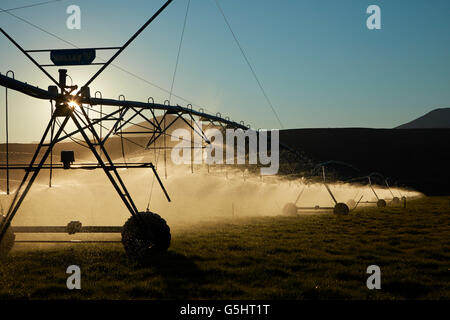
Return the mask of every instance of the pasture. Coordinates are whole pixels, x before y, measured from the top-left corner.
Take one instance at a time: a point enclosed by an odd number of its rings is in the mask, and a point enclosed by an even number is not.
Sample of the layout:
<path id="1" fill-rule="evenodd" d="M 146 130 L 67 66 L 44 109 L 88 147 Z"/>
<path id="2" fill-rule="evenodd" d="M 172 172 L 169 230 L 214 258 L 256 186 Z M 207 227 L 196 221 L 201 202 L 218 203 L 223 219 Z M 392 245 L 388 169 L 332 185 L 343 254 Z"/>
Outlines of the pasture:
<path id="1" fill-rule="evenodd" d="M 229 219 L 214 223 L 204 223 L 172 230 L 172 244 L 168 252 L 145 266 L 128 260 L 120 244 L 84 244 L 52 246 L 38 249 L 18 244 L 0 266 L 0 299 L 372 299 L 450 299 L 450 197 L 426 197 L 408 202 L 407 208 L 389 206 L 385 208 L 361 207 L 344 217 L 326 213 L 293 217 L 266 217 Z M 66 285 L 66 267 L 76 264 L 81 268 L 81 290 L 67 290 Z M 381 290 L 368 290 L 366 286 L 368 265 L 378 265 L 381 269 Z"/>

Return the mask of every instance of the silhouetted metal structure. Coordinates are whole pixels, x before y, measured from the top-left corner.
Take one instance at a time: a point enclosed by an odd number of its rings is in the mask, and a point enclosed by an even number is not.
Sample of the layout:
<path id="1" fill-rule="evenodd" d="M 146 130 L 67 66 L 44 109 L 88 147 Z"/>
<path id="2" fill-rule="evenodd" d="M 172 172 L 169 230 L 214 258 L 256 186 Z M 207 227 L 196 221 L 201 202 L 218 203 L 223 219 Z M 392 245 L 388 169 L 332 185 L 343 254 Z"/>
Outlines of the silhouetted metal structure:
<path id="1" fill-rule="evenodd" d="M 337 161 L 329 161 L 318 164 L 316 167 L 316 171 L 318 169 L 321 171 L 322 179 L 320 182 L 326 189 L 334 204 L 334 206 L 323 206 L 317 205 L 309 207 L 307 206 L 299 206 L 297 205 L 300 199 L 304 192 L 306 185 L 300 191 L 294 203 L 287 203 L 283 208 L 283 213 L 287 215 L 295 215 L 300 212 L 321 211 L 331 211 L 335 214 L 342 215 L 347 215 L 350 211 L 350 209 L 354 210 L 358 205 L 363 197 L 359 198 L 359 201 L 349 208 L 351 206 L 347 203 L 339 202 L 334 194 L 331 189 L 327 181 L 326 174 L 326 168 L 331 165 L 336 165 L 348 167 L 356 170 L 358 170 L 351 165 L 343 162 Z"/>
<path id="2" fill-rule="evenodd" d="M 388 179 L 384 177 L 381 173 L 376 172 L 372 172 L 366 176 L 354 178 L 349 180 L 348 182 L 356 182 L 367 181 L 368 186 L 374 195 L 376 200 L 372 201 L 367 200 L 360 203 L 365 204 L 376 204 L 377 207 L 382 208 L 387 206 L 388 202 L 396 205 L 400 205 L 400 198 L 394 195 L 392 191 L 388 182 Z M 385 185 L 385 186 L 389 191 L 392 196 L 392 199 L 384 199 L 379 196 L 375 189 L 373 181 L 374 178 L 379 180 L 380 183 Z M 406 201 L 406 197 L 402 197 L 402 201 Z"/>
<path id="3" fill-rule="evenodd" d="M 184 107 L 177 105 L 171 105 L 169 101 L 159 104 L 150 98 L 145 102 L 127 100 L 122 96 L 117 99 L 106 99 L 97 90 L 92 97 L 89 86 L 165 9 L 174 0 L 168 0 L 122 47 L 101 47 L 97 48 L 24 50 L 10 35 L 0 28 L 0 32 L 42 72 L 54 83 L 45 90 L 37 87 L 8 76 L 0 74 L 0 85 L 38 99 L 48 100 L 52 103 L 51 116 L 38 145 L 29 164 L 9 164 L 8 151 L 6 166 L 0 166 L 7 174 L 7 193 L 9 193 L 9 170 L 24 170 L 25 174 L 14 194 L 11 204 L 5 216 L 0 216 L 0 255 L 3 238 L 9 242 L 5 245 L 8 252 L 14 241 L 14 233 L 96 233 L 121 232 L 123 245 L 130 256 L 142 258 L 153 252 L 166 250 L 170 244 L 170 230 L 165 221 L 156 213 L 139 211 L 118 171 L 121 168 L 133 169 L 144 168 L 152 170 L 168 201 L 171 200 L 159 176 L 153 163 L 114 163 L 104 144 L 114 135 L 120 136 L 123 151 L 123 140 L 127 134 L 150 136 L 145 146 L 148 150 L 159 138 L 164 137 L 164 152 L 166 149 L 165 138 L 169 129 L 178 121 L 182 121 L 191 131 L 191 160 L 193 147 L 192 143 L 194 134 L 198 135 L 206 145 L 210 142 L 198 122 L 205 122 L 225 129 L 230 128 L 246 130 L 251 126 L 230 120 L 219 113 L 212 115 L 201 110 L 194 110 L 191 105 Z M 72 170 L 81 170 L 102 169 L 132 216 L 123 227 L 95 227 L 83 226 L 79 221 L 72 221 L 66 226 L 10 227 L 11 223 L 41 170 L 50 170 L 50 187 L 53 169 Z M 73 139 L 76 134 L 81 134 L 83 141 L 96 159 L 96 163 L 76 164 L 74 152 L 64 151 L 61 155 L 61 164 L 53 164 L 53 151 L 56 144 L 67 139 Z M 54 79 L 44 68 L 64 65 L 101 65 L 99 69 L 83 86 L 67 85 L 67 69 L 59 69 L 59 80 Z M 303 191 L 299 195 L 295 203 L 288 204 L 287 211 L 296 213 L 300 210 L 332 210 L 337 214 L 349 214 L 348 204 L 338 202 L 328 184 L 325 174 L 325 167 L 330 163 L 325 163 L 318 166 L 322 170 L 323 184 L 335 205 L 331 207 L 298 207 L 297 203 Z M 302 154 L 280 143 L 280 148 L 288 153 L 298 161 L 306 163 L 311 168 L 315 166 L 313 162 Z M 96 50 L 117 50 L 106 63 L 94 63 Z M 148 126 L 143 126 L 141 131 L 126 132 L 122 130 L 134 120 L 140 118 Z M 49 52 L 53 64 L 39 64 L 31 54 Z M 70 132 L 64 131 L 70 120 L 77 128 Z M 113 111 L 104 112 L 105 106 L 116 107 Z M 113 126 L 108 129 L 101 125 L 106 121 Z M 372 187 L 369 175 L 369 184 L 378 200 L 378 196 Z M 89 112 L 97 112 L 96 117 L 89 116 Z M 163 112 L 159 120 L 155 112 Z M 100 106 L 100 111 L 95 110 L 94 106 Z M 55 241 L 76 243 L 77 241 Z M 7 128 L 7 146 L 9 145 Z M 361 197 L 355 207 L 360 203 Z"/>
<path id="4" fill-rule="evenodd" d="M 206 113 L 201 109 L 197 111 L 190 106 L 170 105 L 169 100 L 162 104 L 155 103 L 151 97 L 147 102 L 131 101 L 123 99 L 107 99 L 97 92 L 91 97 L 89 86 L 173 0 L 168 0 L 122 47 L 108 47 L 62 50 L 47 49 L 41 50 L 24 50 L 10 35 L 0 28 L 0 32 L 54 83 L 45 90 L 4 75 L 0 74 L 0 85 L 38 99 L 52 101 L 52 114 L 49 122 L 29 164 L 25 165 L 7 163 L 6 167 L 0 167 L 9 174 L 9 170 L 25 170 L 25 174 L 15 193 L 6 215 L 0 219 L 0 242 L 11 230 L 17 233 L 65 232 L 72 234 L 79 232 L 121 232 L 124 246 L 127 253 L 141 258 L 145 253 L 167 249 L 170 243 L 170 231 L 164 220 L 155 213 L 139 211 L 117 169 L 122 168 L 151 168 L 168 201 L 170 197 L 152 163 L 114 163 L 105 147 L 106 141 L 113 135 L 119 135 L 122 141 L 128 133 L 121 130 L 135 118 L 143 119 L 149 127 L 143 127 L 144 131 L 130 132 L 135 135 L 140 134 L 151 135 L 145 147 L 150 147 L 158 139 L 166 136 L 168 130 L 178 120 L 182 121 L 206 143 L 210 143 L 196 120 L 205 121 L 223 128 L 237 128 L 246 130 L 250 127 L 242 122 L 238 123 L 223 117 L 219 114 L 213 115 Z M 55 169 L 102 169 L 132 216 L 122 228 L 112 227 L 84 227 L 78 222 L 74 221 L 63 227 L 20 227 L 10 228 L 11 223 L 41 170 L 50 170 L 50 187 L 51 185 L 51 172 Z M 98 163 L 84 164 L 76 164 L 74 153 L 67 152 L 61 154 L 61 164 L 53 164 L 53 150 L 56 144 L 70 138 L 81 133 L 82 139 L 94 156 Z M 101 65 L 98 71 L 80 88 L 76 85 L 67 85 L 67 69 L 59 69 L 59 80 L 54 79 L 44 68 L 57 65 Z M 96 50 L 117 50 L 109 60 L 104 63 L 93 63 Z M 31 55 L 40 52 L 49 52 L 53 65 L 39 64 Z M 305 157 L 286 146 L 279 146 L 299 158 Z M 100 106 L 99 116 L 89 117 L 89 111 L 95 112 L 94 106 Z M 77 128 L 70 132 L 64 131 L 70 120 Z M 102 124 L 107 120 L 112 126 L 104 135 Z M 118 107 L 112 111 L 104 112 L 104 106 Z M 159 120 L 156 115 L 156 111 L 164 112 Z M 152 116 L 147 116 L 143 111 L 149 111 Z M 50 165 L 46 162 L 50 157 Z M 95 127 L 100 125 L 100 131 Z"/>

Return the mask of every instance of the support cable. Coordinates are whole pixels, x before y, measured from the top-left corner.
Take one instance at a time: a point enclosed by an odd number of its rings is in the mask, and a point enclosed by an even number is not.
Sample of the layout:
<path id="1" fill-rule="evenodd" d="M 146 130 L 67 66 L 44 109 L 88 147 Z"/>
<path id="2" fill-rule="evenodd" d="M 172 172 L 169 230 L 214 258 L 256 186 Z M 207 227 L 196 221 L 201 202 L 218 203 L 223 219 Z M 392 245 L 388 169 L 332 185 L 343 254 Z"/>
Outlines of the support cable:
<path id="1" fill-rule="evenodd" d="M 50 161 L 49 180 L 49 186 L 51 189 L 52 185 L 52 177 L 53 173 L 52 169 L 53 159 L 53 148 L 50 153 Z M 50 145 L 52 142 L 54 134 L 55 122 L 56 121 L 54 121 L 51 127 L 50 132 Z M 53 106 L 53 101 L 50 101 L 51 109 L 51 119 L 53 116 L 54 109 Z"/>
<path id="2" fill-rule="evenodd" d="M 9 88 L 5 87 L 5 105 L 6 109 L 5 114 L 6 112 L 5 117 L 6 124 L 5 122 L 6 136 L 6 164 L 7 170 L 6 168 L 7 195 L 11 194 L 10 193 L 9 174 L 9 130 L 8 109 L 8 89 Z M 15 77 L 13 71 L 9 71 L 5 74 L 7 75 L 11 73 L 13 78 Z"/>
<path id="3" fill-rule="evenodd" d="M 225 15 L 225 14 L 220 5 L 218 1 L 219 0 L 214 0 L 218 9 L 223 17 L 228 27 L 228 28 L 232 35 L 237 45 L 251 72 L 262 92 L 267 102 L 275 116 L 281 127 L 281 128 L 285 128 L 284 127 L 275 109 L 264 88 L 263 88 L 262 84 L 257 75 L 254 68 L 247 57 L 247 56 L 240 43 L 229 22 Z"/>
<path id="4" fill-rule="evenodd" d="M 53 33 L 48 31 L 41 27 L 31 22 L 4 9 L 0 8 L 0 12 L 6 13 L 23 22 L 40 31 L 54 38 L 59 40 L 72 47 L 79 49 L 80 47 L 71 42 L 66 40 L 59 36 Z M 156 84 L 151 82 L 132 72 L 125 69 L 116 64 L 111 63 L 111 66 L 137 79 L 166 93 L 170 94 L 170 91 Z M 185 102 L 193 105 L 200 108 L 200 106 L 185 98 L 179 95 L 172 93 L 171 95 Z M 106 59 L 98 57 L 101 61 L 106 62 Z M 207 111 L 209 109 L 203 108 Z"/>
<path id="5" fill-rule="evenodd" d="M 169 97 L 169 105 L 170 103 L 173 89 L 177 71 L 182 45 L 185 31 L 187 20 L 190 5 L 190 1 L 192 0 L 188 0 L 188 2 L 185 15 L 183 26 L 179 44 L 178 51 L 177 55 L 176 62 L 173 75 L 172 80 Z"/>
<path id="6" fill-rule="evenodd" d="M 161 8 L 156 12 L 153 15 L 138 31 L 134 33 L 124 45 L 96 72 L 81 88 L 87 87 L 106 69 L 124 50 L 143 32 L 165 9 L 173 0 L 167 0 Z M 81 89 L 77 94 L 78 96 L 81 92 Z"/>
<path id="7" fill-rule="evenodd" d="M 151 184 L 150 189 L 149 196 L 147 204 L 146 211 L 149 212 L 150 203 L 151 201 L 153 192 L 154 184 L 156 176 L 154 175 L 153 175 Z M 154 149 L 155 159 L 155 170 L 157 170 L 161 149 L 158 149 L 158 154 L 156 154 L 156 149 Z M 151 112 L 153 116 L 153 120 L 157 122 L 155 114 L 152 109 Z M 154 143 L 156 144 L 156 139 Z"/>
<path id="8" fill-rule="evenodd" d="M 172 80 L 169 97 L 168 102 L 170 106 L 170 102 L 172 95 L 173 89 L 176 77 L 179 60 L 183 41 L 186 27 L 187 19 L 191 0 L 188 0 L 182 31 L 179 44 L 178 49 L 175 66 L 173 75 Z M 166 140 L 166 135 L 164 135 L 164 162 L 165 178 L 167 181 L 167 156 L 166 151 L 167 153 L 166 147 L 167 149 Z M 166 129 L 166 117 L 164 117 L 164 132 Z M 152 183 L 152 187 L 151 192 L 153 188 L 154 179 Z M 150 196 L 151 198 L 151 193 Z"/>
<path id="9" fill-rule="evenodd" d="M 47 1 L 34 4 L 26 5 L 18 7 L 7 9 L 0 9 L 0 13 L 8 13 L 11 11 L 27 8 L 29 8 L 33 7 L 40 6 L 57 2 L 65 1 L 63 0 L 50 0 L 52 1 Z"/>
<path id="10" fill-rule="evenodd" d="M 153 192 L 154 184 L 156 177 L 157 176 L 153 175 L 152 180 L 152 182 L 150 188 L 149 196 L 147 204 L 146 211 L 149 212 L 150 203 L 151 201 Z M 161 149 L 158 149 L 158 154 L 156 158 L 155 169 L 156 170 L 160 156 Z M 156 156 L 156 149 L 154 149 L 155 154 Z"/>
<path id="11" fill-rule="evenodd" d="M 122 128 L 122 114 L 121 112 L 119 116 L 120 118 L 119 124 L 120 126 L 120 134 L 121 148 L 123 160 L 126 165 L 127 163 L 125 154 L 124 145 L 124 140 Z"/>
<path id="12" fill-rule="evenodd" d="M 167 179 L 167 155 L 166 151 L 167 146 L 166 141 L 166 135 L 164 135 L 164 161 L 165 177 L 166 181 Z M 162 132 L 165 132 L 166 128 L 166 118 L 164 115 L 164 131 Z"/>
<path id="13" fill-rule="evenodd" d="M 102 142 L 102 132 L 103 128 L 102 125 L 102 121 L 100 120 L 99 125 L 99 142 L 98 140 L 99 148 L 99 153 L 101 159 L 102 157 L 102 149 L 100 145 Z M 103 118 L 103 106 L 104 105 L 100 104 L 100 112 L 99 110 L 100 115 L 100 119 L 101 119 Z M 94 93 L 94 97 L 97 98 L 97 92 L 102 100 L 102 94 L 99 90 Z M 94 110 L 93 106 L 91 104 L 90 106 L 90 110 Z M 89 111 L 89 107 L 87 107 L 88 109 Z M 95 112 L 97 112 L 96 110 Z"/>

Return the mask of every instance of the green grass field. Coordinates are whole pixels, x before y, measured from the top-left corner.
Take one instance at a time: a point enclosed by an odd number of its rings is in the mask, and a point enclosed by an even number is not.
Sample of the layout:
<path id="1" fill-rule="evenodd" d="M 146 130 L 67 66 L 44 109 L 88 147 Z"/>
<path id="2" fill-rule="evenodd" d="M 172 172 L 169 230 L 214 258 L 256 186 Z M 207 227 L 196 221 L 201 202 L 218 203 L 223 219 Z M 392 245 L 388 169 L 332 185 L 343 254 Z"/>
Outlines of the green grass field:
<path id="1" fill-rule="evenodd" d="M 450 197 L 430 197 L 409 202 L 407 210 L 401 207 L 375 208 L 361 208 L 344 217 L 325 214 L 294 217 L 268 217 L 225 220 L 220 223 L 210 223 L 173 231 L 171 248 L 168 253 L 146 267 L 128 261 L 120 244 L 104 245 L 76 245 L 34 250 L 15 250 L 0 264 L 0 299 L 172 299 L 450 299 Z M 66 267 L 74 264 L 81 266 L 82 290 L 71 290 L 66 289 Z M 374 264 L 381 267 L 381 290 L 368 290 L 366 286 L 367 267 Z"/>

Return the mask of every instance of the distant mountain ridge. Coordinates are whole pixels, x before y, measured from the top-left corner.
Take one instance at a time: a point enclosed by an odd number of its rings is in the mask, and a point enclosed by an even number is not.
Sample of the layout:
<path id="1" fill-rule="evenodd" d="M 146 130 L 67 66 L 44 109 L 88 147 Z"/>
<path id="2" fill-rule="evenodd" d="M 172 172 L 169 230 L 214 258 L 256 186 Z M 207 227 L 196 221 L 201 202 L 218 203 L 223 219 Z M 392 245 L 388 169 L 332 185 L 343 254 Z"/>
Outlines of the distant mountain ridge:
<path id="1" fill-rule="evenodd" d="M 414 120 L 399 126 L 394 129 L 416 129 L 439 128 L 450 128 L 450 108 L 440 108 L 431 111 L 428 113 Z"/>

